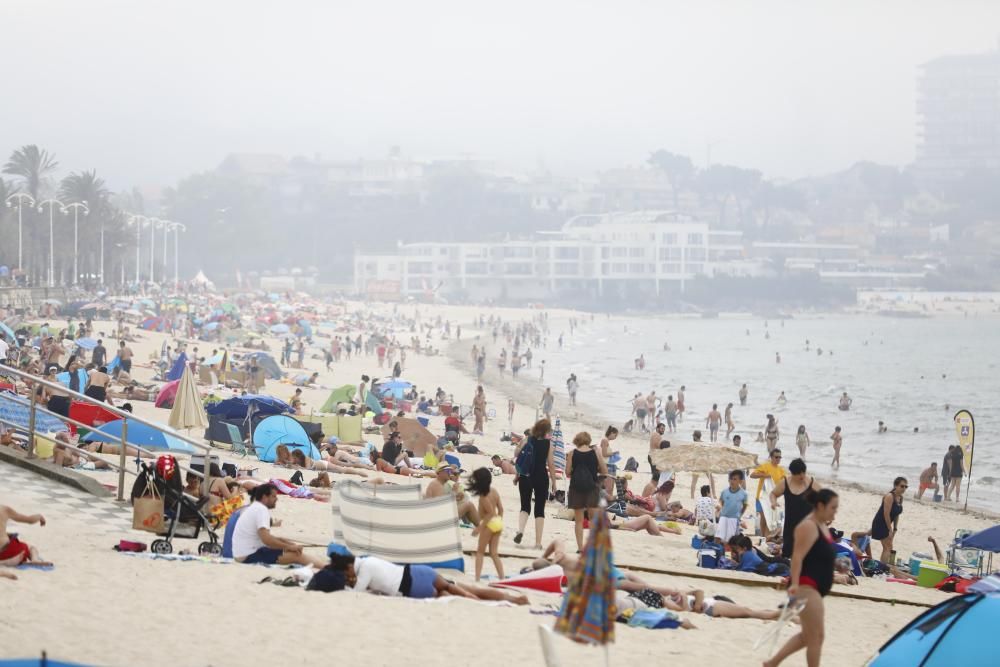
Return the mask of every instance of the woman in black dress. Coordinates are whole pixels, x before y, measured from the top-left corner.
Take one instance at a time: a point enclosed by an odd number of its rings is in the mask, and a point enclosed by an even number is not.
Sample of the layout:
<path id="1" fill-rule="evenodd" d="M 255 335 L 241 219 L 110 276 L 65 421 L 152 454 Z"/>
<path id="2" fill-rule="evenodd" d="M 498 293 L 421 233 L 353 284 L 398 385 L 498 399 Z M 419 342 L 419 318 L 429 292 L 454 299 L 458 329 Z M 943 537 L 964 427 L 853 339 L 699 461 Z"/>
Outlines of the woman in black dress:
<path id="1" fill-rule="evenodd" d="M 566 473 L 569 483 L 567 495 L 567 506 L 574 510 L 575 532 L 578 549 L 583 552 L 583 526 L 584 512 L 589 510 L 592 521 L 596 512 L 600 511 L 600 497 L 599 474 L 607 476 L 607 468 L 603 459 L 591 445 L 592 440 L 588 433 L 582 431 L 573 438 L 574 449 L 567 454 Z"/>
<path id="2" fill-rule="evenodd" d="M 893 549 L 893 542 L 898 524 L 898 518 L 902 511 L 902 500 L 909 485 L 905 477 L 896 477 L 894 482 L 892 491 L 884 495 L 881 503 L 873 519 L 871 527 L 871 540 L 880 540 L 882 547 L 880 561 L 888 565 L 894 565 L 891 561 L 891 553 Z"/>
<path id="3" fill-rule="evenodd" d="M 532 454 L 530 467 L 525 470 L 519 469 L 514 482 L 518 486 L 520 498 L 520 509 L 518 531 L 514 538 L 515 543 L 520 545 L 529 515 L 533 512 L 535 520 L 535 549 L 541 549 L 545 504 L 548 498 L 550 481 L 552 493 L 556 492 L 556 472 L 550 438 L 552 429 L 551 424 L 546 418 L 535 423 L 531 430 L 529 437 L 525 438 L 516 448 L 514 458 L 517 462 L 523 450 L 530 446 Z"/>

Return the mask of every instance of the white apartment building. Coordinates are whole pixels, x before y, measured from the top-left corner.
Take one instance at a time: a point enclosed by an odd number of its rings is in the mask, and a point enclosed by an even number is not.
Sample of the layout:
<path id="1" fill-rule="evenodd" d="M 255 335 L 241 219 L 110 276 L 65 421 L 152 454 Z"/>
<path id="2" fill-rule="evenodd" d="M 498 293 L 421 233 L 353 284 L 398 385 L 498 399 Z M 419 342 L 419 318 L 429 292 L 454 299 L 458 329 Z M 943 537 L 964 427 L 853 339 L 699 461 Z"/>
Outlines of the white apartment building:
<path id="1" fill-rule="evenodd" d="M 559 231 L 537 233 L 530 239 L 475 243 L 450 243 L 428 242 L 400 244 L 394 254 L 356 254 L 354 270 L 356 292 L 385 296 L 388 287 L 398 286 L 399 298 L 433 294 L 462 296 L 476 300 L 492 298 L 523 300 L 541 300 L 562 294 L 628 297 L 683 292 L 687 282 L 700 275 L 711 276 L 717 271 L 740 275 L 755 273 L 757 265 L 743 260 L 742 233 L 710 230 L 707 224 L 669 211 L 642 211 L 625 213 L 577 215 L 566 222 Z"/>

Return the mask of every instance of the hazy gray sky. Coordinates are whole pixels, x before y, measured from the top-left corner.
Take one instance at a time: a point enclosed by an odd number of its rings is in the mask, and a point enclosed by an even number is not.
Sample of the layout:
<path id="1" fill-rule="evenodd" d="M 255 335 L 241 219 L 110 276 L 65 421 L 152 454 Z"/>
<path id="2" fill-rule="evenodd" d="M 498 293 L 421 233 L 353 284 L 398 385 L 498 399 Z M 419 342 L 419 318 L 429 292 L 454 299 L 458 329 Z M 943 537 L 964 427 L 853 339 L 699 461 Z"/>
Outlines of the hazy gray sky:
<path id="1" fill-rule="evenodd" d="M 267 152 L 343 158 L 382 156 L 393 143 L 412 156 L 471 154 L 530 169 L 541 162 L 558 173 L 585 175 L 598 168 L 641 163 L 651 149 L 662 147 L 689 154 L 701 165 L 711 142 L 713 161 L 760 167 L 770 176 L 791 177 L 837 170 L 861 158 L 903 165 L 914 153 L 916 65 L 937 55 L 994 49 L 1000 32 L 1000 2 L 985 0 L 900 0 L 805 2 L 798 0 L 623 0 L 445 1 L 241 0 L 5 0 L 0 7 L 3 94 L 0 100 L 0 153 L 35 142 L 58 154 L 63 169 L 97 168 L 116 187 L 171 183 L 189 173 L 214 167 L 228 152 Z"/>

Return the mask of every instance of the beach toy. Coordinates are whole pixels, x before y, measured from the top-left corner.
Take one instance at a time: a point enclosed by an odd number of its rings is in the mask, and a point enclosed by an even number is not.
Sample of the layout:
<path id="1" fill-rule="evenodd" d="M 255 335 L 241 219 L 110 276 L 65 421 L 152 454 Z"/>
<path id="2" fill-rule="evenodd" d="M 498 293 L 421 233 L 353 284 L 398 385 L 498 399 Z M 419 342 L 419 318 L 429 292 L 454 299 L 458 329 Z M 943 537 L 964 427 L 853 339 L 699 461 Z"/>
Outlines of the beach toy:
<path id="1" fill-rule="evenodd" d="M 38 434 L 36 434 L 34 441 L 34 450 L 37 457 L 42 459 L 46 459 L 53 456 L 55 443 L 54 439 Z"/>

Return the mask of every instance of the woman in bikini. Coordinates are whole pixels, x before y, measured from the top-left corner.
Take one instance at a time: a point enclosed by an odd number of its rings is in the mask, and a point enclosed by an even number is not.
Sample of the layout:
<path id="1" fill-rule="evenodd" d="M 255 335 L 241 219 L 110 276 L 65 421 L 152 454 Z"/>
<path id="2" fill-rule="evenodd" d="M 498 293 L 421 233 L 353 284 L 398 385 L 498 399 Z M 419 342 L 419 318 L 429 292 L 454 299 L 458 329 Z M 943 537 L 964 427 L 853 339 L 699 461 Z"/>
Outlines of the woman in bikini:
<path id="1" fill-rule="evenodd" d="M 480 580 L 484 558 L 487 549 L 500 579 L 504 578 L 503 565 L 498 553 L 499 542 L 503 529 L 503 506 L 502 501 L 496 489 L 491 488 L 493 476 L 489 468 L 482 467 L 474 470 L 465 489 L 479 498 L 478 507 L 480 519 L 477 549 L 475 557 L 475 577 L 477 582 Z"/>
<path id="2" fill-rule="evenodd" d="M 834 540 L 828 528 L 835 518 L 839 502 L 838 495 L 830 489 L 822 489 L 818 491 L 810 491 L 807 498 L 814 510 L 795 527 L 794 549 L 791 560 L 791 577 L 788 591 L 790 599 L 802 600 L 805 604 L 800 614 L 801 628 L 770 660 L 764 662 L 765 667 L 775 667 L 793 653 L 805 648 L 807 665 L 811 667 L 818 667 L 820 663 L 824 633 L 824 608 L 823 599 L 832 588 L 836 553 L 833 546 Z"/>
<path id="3" fill-rule="evenodd" d="M 368 476 L 364 470 L 336 465 L 325 460 L 315 460 L 306 456 L 302 450 L 297 449 L 291 452 L 292 462 L 292 466 L 300 469 L 318 471 L 328 471 L 343 474 L 356 475 L 364 477 Z"/>

